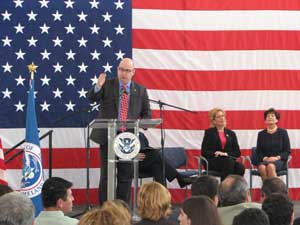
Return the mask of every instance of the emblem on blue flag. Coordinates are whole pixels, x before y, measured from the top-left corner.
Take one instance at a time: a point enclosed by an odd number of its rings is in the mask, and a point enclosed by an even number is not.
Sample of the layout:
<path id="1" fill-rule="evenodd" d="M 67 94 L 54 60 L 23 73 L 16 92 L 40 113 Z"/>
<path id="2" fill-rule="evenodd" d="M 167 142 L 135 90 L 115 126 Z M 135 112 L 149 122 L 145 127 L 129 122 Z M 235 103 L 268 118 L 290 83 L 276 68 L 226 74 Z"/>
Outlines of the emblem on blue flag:
<path id="1" fill-rule="evenodd" d="M 21 192 L 31 199 L 35 207 L 35 216 L 38 216 L 43 209 L 41 196 L 41 192 L 43 183 L 43 171 L 41 154 L 39 138 L 38 133 L 38 128 L 35 109 L 34 89 L 34 85 L 33 72 L 31 71 L 30 89 L 29 89 L 27 105 L 26 120 L 26 142 L 24 146 L 23 164 L 21 186 Z"/>

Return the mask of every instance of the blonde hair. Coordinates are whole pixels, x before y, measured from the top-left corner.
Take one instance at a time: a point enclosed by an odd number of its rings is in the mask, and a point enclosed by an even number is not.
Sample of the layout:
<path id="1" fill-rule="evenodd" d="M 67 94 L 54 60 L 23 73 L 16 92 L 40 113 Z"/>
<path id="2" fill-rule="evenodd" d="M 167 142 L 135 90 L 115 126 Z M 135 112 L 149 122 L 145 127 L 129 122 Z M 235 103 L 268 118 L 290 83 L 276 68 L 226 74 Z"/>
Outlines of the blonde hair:
<path id="1" fill-rule="evenodd" d="M 218 108 L 217 107 L 212 109 L 208 112 L 209 116 L 210 124 L 211 127 L 215 127 L 214 120 L 216 119 L 216 115 L 218 112 L 222 112 L 224 115 L 225 116 L 226 114 L 224 110 L 220 108 Z"/>
<path id="2" fill-rule="evenodd" d="M 144 219 L 148 219 L 153 221 L 157 221 L 162 218 L 165 217 L 171 213 L 171 197 L 170 193 L 166 187 L 157 182 L 150 182 L 152 183 L 147 183 L 142 185 L 138 194 L 138 209 L 137 209 L 140 216 Z"/>
<path id="3" fill-rule="evenodd" d="M 79 225 L 130 225 L 131 223 L 131 215 L 128 209 L 122 202 L 118 201 L 106 201 L 101 208 L 95 208 L 89 211 L 82 216 L 78 224 Z"/>

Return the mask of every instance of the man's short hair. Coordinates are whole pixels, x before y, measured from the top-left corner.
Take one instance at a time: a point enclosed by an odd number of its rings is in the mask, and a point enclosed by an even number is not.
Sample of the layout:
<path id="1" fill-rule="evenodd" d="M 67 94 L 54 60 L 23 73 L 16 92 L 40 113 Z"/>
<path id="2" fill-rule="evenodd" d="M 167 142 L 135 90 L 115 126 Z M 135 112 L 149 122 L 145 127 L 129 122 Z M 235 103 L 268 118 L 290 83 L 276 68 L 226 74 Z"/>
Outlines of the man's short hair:
<path id="1" fill-rule="evenodd" d="M 246 197 L 248 190 L 248 186 L 247 182 L 244 177 L 237 175 L 229 175 L 221 183 L 219 189 L 219 197 L 221 205 L 222 206 L 229 206 L 234 205 L 245 202 L 246 201 Z"/>
<path id="2" fill-rule="evenodd" d="M 66 200 L 67 198 L 67 190 L 71 188 L 73 184 L 70 182 L 62 178 L 58 177 L 53 177 L 48 179 L 47 179 L 43 185 L 42 190 L 42 197 L 43 205 L 46 209 L 48 207 L 52 207 L 56 206 L 57 200 L 62 199 L 62 200 Z"/>
<path id="3" fill-rule="evenodd" d="M 192 196 L 196 196 L 203 195 L 210 197 L 213 201 L 214 197 L 218 194 L 218 186 L 219 182 L 218 181 L 215 177 L 207 175 L 208 176 L 200 176 L 196 181 L 192 183 L 191 190 Z"/>
<path id="4" fill-rule="evenodd" d="M 0 201 L 0 224 L 7 225 L 32 225 L 34 220 L 34 207 L 31 200 L 27 197 L 21 193 L 17 192 L 11 192 L 1 196 Z"/>
<path id="5" fill-rule="evenodd" d="M 232 225 L 270 225 L 268 215 L 262 210 L 257 208 L 250 208 L 243 210 L 241 213 L 234 217 Z"/>
<path id="6" fill-rule="evenodd" d="M 270 221 L 270 225 L 289 225 L 291 224 L 292 216 L 294 211 L 293 204 L 289 197 L 287 195 L 279 193 L 274 193 L 265 199 L 262 205 L 262 209 L 266 212 L 268 216 Z"/>
<path id="7" fill-rule="evenodd" d="M 262 189 L 261 190 L 262 196 L 264 193 L 264 197 L 268 197 L 269 196 L 273 193 L 277 193 L 288 194 L 288 190 L 286 185 L 280 178 L 276 177 L 272 178 L 266 179 L 263 181 Z"/>

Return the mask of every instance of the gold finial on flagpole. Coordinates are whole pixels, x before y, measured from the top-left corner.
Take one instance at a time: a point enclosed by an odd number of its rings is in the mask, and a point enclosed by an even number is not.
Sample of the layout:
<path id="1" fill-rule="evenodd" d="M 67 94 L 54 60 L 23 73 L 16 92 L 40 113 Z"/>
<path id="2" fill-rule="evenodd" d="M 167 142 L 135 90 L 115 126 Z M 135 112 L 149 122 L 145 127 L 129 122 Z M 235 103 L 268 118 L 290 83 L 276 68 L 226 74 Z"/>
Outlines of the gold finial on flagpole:
<path id="1" fill-rule="evenodd" d="M 28 68 L 31 76 L 31 80 L 35 79 L 34 78 L 34 74 L 36 71 L 37 66 L 32 62 L 29 66 L 28 64 Z"/>

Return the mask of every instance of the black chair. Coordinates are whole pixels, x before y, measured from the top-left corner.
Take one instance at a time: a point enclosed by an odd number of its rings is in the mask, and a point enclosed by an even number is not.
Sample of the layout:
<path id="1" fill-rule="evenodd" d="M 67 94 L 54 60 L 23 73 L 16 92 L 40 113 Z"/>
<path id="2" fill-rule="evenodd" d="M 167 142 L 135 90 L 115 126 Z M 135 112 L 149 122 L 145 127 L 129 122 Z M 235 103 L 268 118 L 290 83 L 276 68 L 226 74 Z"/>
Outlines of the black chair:
<path id="1" fill-rule="evenodd" d="M 187 167 L 187 157 L 185 151 L 186 150 L 182 147 L 168 147 L 164 148 L 164 157 L 166 161 L 171 166 L 176 169 L 181 168 L 179 167 L 184 167 L 184 170 L 182 171 L 177 171 L 183 176 L 189 176 L 189 177 L 193 176 L 200 175 L 197 170 L 188 170 Z M 146 173 L 139 173 L 140 183 L 141 185 L 143 177 L 144 178 L 148 178 L 152 177 L 152 176 Z M 160 152 L 161 155 L 161 150 L 159 150 Z"/>
<path id="2" fill-rule="evenodd" d="M 221 176 L 221 172 L 209 169 L 209 164 L 207 159 L 203 156 L 195 156 L 195 157 L 198 161 L 198 173 L 201 175 L 209 175 L 213 176 L 218 177 L 220 178 Z"/>
<path id="3" fill-rule="evenodd" d="M 259 161 L 258 156 L 256 151 L 256 147 L 252 147 L 251 151 L 251 155 L 250 157 L 248 156 L 245 158 L 249 161 L 250 165 L 249 173 L 250 175 L 250 190 L 252 191 L 253 184 L 253 180 L 252 176 L 258 176 L 260 177 L 259 171 L 258 171 L 257 167 L 259 163 Z M 288 180 L 289 174 L 289 163 L 292 157 L 290 155 L 287 162 L 285 165 L 284 169 L 283 169 L 279 171 L 275 171 L 277 172 L 277 176 L 286 176 L 286 182 L 287 190 L 289 187 L 289 178 Z"/>
<path id="4" fill-rule="evenodd" d="M 195 157 L 198 161 L 198 173 L 201 175 L 209 175 L 217 177 L 221 179 L 221 175 L 222 175 L 220 171 L 212 170 L 210 169 L 208 160 L 203 156 L 195 156 Z M 244 164 L 245 160 L 244 156 L 240 156 L 240 157 L 242 160 L 242 164 Z"/>

